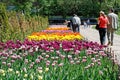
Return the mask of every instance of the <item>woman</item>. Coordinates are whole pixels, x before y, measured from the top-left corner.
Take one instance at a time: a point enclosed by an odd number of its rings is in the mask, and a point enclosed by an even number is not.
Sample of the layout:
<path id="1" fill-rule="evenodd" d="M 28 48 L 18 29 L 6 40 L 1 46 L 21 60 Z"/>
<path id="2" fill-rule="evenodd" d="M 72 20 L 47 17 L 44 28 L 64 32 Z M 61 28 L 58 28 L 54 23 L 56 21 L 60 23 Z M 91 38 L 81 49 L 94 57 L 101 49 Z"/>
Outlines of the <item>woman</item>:
<path id="1" fill-rule="evenodd" d="M 108 23 L 109 24 L 108 18 L 107 17 L 103 11 L 100 11 L 100 17 L 98 19 L 99 29 L 100 41 L 101 45 L 105 45 L 105 39 L 107 28 Z"/>

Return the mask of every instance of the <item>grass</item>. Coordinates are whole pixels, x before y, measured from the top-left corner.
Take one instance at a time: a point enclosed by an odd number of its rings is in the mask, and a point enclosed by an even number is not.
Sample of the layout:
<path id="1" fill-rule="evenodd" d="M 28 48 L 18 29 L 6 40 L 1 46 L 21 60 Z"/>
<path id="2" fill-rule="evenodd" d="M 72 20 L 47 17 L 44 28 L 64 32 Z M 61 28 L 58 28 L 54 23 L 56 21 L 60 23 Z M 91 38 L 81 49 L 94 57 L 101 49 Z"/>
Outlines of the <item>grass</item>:
<path id="1" fill-rule="evenodd" d="M 118 28 L 118 29 L 115 33 L 119 35 L 120 35 L 120 28 Z"/>

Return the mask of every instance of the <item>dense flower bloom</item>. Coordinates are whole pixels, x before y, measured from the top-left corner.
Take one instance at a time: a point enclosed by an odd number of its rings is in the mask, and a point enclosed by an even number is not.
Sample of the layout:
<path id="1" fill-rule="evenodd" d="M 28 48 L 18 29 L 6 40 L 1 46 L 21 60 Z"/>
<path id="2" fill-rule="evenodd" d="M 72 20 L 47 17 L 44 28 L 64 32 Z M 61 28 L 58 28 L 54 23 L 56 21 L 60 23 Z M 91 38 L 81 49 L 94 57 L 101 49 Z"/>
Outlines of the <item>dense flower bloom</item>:
<path id="1" fill-rule="evenodd" d="M 49 40 L 47 41 L 56 40 L 77 40 L 75 39 L 79 40 L 83 39 L 83 36 L 79 34 L 81 33 L 67 32 L 69 33 L 62 33 L 58 32 L 52 33 L 38 32 L 34 33 L 36 32 L 33 33 L 29 36 L 27 37 L 29 41 L 30 40 L 37 40 L 35 41 L 44 40 Z"/>
<path id="2" fill-rule="evenodd" d="M 36 41 L 43 40 L 49 40 L 47 41 L 56 40 L 77 40 L 75 39 L 80 40 L 84 38 L 82 37 L 84 36 L 80 35 L 81 34 L 76 32 L 75 34 L 73 31 L 69 30 L 69 28 L 67 27 L 51 27 L 47 28 L 47 29 L 40 32 L 33 32 L 29 37 L 28 35 L 27 39 L 32 40 L 38 40 Z"/>
<path id="3" fill-rule="evenodd" d="M 48 28 L 48 29 L 41 32 L 36 32 L 32 33 L 29 37 L 29 41 L 28 39 L 26 39 L 22 42 L 18 40 L 16 42 L 10 41 L 5 42 L 7 43 L 0 43 L 0 47 L 4 50 L 1 50 L 0 55 L 1 64 L 0 75 L 7 77 L 5 78 L 11 80 L 11 78 L 16 77 L 18 80 L 20 77 L 24 80 L 30 78 L 28 79 L 35 80 L 41 80 L 46 79 L 44 80 L 50 79 L 57 80 L 61 80 L 64 78 L 66 79 L 70 77 L 73 79 L 74 79 L 74 75 L 71 74 L 76 73 L 75 75 L 77 79 L 81 76 L 85 75 L 87 76 L 85 80 L 91 75 L 93 76 L 97 74 L 92 75 L 93 71 L 94 71 L 97 73 L 102 74 L 102 72 L 96 70 L 98 70 L 106 68 L 106 72 L 110 73 L 107 70 L 113 71 L 110 69 L 112 69 L 111 66 L 109 68 L 109 63 L 110 65 L 116 60 L 108 61 L 109 57 L 107 57 L 106 53 L 103 49 L 104 47 L 95 42 L 91 42 L 83 40 L 80 39 L 84 38 L 78 33 L 74 33 L 67 28 L 63 28 L 57 27 L 59 28 L 55 28 L 51 27 L 53 28 Z M 98 76 L 98 78 L 102 76 L 96 75 Z M 91 79 L 94 80 L 99 80 L 97 79 Z M 104 72 L 105 70 L 100 70 Z M 86 71 L 87 69 L 87 72 L 83 72 Z M 5 70 L 8 69 L 7 71 Z M 61 74 L 64 73 L 66 74 Z M 90 68 L 90 72 L 89 70 Z M 61 79 L 60 77 L 61 75 Z"/>

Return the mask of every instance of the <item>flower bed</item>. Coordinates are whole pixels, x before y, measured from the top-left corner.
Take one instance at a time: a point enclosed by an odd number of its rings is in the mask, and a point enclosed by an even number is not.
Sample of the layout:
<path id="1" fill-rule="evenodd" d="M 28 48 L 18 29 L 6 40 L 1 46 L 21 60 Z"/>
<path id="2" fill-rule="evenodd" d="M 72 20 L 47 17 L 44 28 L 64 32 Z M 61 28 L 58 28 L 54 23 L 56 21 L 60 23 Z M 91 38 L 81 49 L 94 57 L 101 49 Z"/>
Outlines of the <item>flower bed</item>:
<path id="1" fill-rule="evenodd" d="M 79 40 L 83 39 L 83 36 L 79 34 L 81 33 L 79 33 L 75 32 L 77 33 L 75 33 L 70 30 L 68 29 L 70 28 L 64 27 L 59 28 L 61 27 L 56 28 L 58 27 L 52 27 L 50 28 L 46 28 L 48 29 L 41 31 L 43 32 L 34 32 L 29 36 L 28 37 L 29 40 L 38 40 L 36 41 L 43 40 L 50 40 L 48 41 L 55 40 Z"/>
<path id="2" fill-rule="evenodd" d="M 0 79 L 4 80 L 8 79 L 9 80 L 53 80 L 116 80 L 117 78 L 118 69 L 118 65 L 114 63 L 116 61 L 110 56 L 108 56 L 107 51 L 104 46 L 102 46 L 95 42 L 90 42 L 82 40 L 77 39 L 69 40 L 44 40 L 46 39 L 38 40 L 27 40 L 27 39 L 23 42 L 19 41 L 19 40 L 15 42 L 11 41 L 7 41 L 6 43 L 0 43 L 0 50 L 1 48 L 0 57 Z"/>

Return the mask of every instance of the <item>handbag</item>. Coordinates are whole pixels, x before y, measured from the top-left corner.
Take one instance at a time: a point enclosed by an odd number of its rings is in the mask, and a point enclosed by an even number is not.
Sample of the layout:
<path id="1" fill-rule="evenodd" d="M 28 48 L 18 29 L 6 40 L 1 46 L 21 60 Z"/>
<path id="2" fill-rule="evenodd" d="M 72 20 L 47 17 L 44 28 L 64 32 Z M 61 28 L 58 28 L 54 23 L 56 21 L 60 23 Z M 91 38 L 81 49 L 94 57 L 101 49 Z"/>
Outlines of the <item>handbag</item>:
<path id="1" fill-rule="evenodd" d="M 99 24 L 96 24 L 95 29 L 98 30 L 99 30 Z"/>

